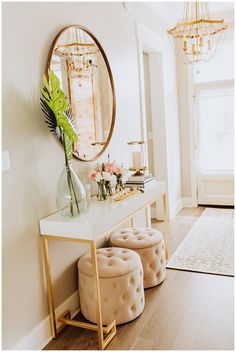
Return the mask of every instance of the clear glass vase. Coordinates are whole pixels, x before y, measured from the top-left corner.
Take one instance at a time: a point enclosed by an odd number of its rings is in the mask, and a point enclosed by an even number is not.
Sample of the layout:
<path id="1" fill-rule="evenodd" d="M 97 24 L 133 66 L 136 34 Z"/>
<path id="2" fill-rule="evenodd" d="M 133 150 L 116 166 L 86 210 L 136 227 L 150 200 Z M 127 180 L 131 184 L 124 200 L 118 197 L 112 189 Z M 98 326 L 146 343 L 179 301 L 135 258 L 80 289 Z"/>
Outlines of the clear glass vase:
<path id="1" fill-rule="evenodd" d="M 106 192 L 108 196 L 112 196 L 113 195 L 111 181 L 105 181 L 105 184 Z"/>
<path id="2" fill-rule="evenodd" d="M 79 215 L 87 210 L 86 194 L 83 186 L 78 177 L 74 171 L 71 165 L 69 165 L 64 167 L 61 173 L 58 181 L 57 190 L 57 207 L 60 212 L 63 216 L 74 217 Z"/>
<path id="3" fill-rule="evenodd" d="M 98 191 L 97 198 L 99 201 L 103 201 L 107 199 L 107 192 L 106 188 L 105 183 L 104 181 L 99 181 L 101 182 L 97 182 L 98 187 Z"/>
<path id="4" fill-rule="evenodd" d="M 124 191 L 124 186 L 122 178 L 122 175 L 120 174 L 115 177 L 117 177 L 116 181 L 115 192 L 118 193 L 122 191 L 123 189 Z"/>

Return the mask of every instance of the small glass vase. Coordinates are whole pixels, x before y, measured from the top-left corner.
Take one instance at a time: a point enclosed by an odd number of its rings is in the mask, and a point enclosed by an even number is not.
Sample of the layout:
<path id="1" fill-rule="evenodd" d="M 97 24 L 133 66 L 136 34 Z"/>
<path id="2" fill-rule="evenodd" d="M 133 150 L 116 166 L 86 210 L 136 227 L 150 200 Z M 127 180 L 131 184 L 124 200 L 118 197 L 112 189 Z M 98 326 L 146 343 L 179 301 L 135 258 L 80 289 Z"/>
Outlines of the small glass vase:
<path id="1" fill-rule="evenodd" d="M 60 212 L 62 216 L 74 217 L 79 215 L 87 210 L 86 194 L 83 185 L 74 171 L 71 165 L 67 164 L 63 169 L 61 173 L 58 181 L 57 190 L 57 207 Z"/>
<path id="2" fill-rule="evenodd" d="M 115 190 L 116 193 L 118 193 L 122 191 L 123 189 L 124 191 L 124 186 L 122 178 L 122 175 L 118 174 L 120 175 L 117 175 Z"/>
<path id="3" fill-rule="evenodd" d="M 113 195 L 111 181 L 105 181 L 105 185 L 107 194 L 108 196 L 112 196 Z"/>
<path id="4" fill-rule="evenodd" d="M 106 188 L 105 183 L 104 181 L 99 181 L 101 182 L 97 182 L 98 186 L 98 191 L 97 198 L 99 201 L 103 201 L 107 199 L 107 192 Z"/>

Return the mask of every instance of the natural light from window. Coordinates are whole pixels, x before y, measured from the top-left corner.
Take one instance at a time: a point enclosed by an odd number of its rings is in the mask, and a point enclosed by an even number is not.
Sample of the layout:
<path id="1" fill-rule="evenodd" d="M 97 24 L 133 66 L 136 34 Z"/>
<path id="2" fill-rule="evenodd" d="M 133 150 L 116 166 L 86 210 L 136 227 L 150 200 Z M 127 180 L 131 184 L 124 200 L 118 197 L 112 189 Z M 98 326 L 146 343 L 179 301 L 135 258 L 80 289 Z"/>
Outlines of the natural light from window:
<path id="1" fill-rule="evenodd" d="M 213 58 L 208 62 L 200 64 L 193 66 L 194 80 L 195 84 L 206 82 L 218 81 L 227 80 L 233 79 L 234 75 L 234 44 L 233 40 L 224 42 L 217 56 Z"/>
<path id="2" fill-rule="evenodd" d="M 199 137 L 198 135 L 199 155 L 198 159 L 199 165 L 199 171 L 215 171 L 219 172 L 232 171 L 234 167 L 234 113 L 233 115 L 234 100 L 233 89 L 210 89 L 202 90 L 199 95 L 198 108 L 198 129 Z"/>

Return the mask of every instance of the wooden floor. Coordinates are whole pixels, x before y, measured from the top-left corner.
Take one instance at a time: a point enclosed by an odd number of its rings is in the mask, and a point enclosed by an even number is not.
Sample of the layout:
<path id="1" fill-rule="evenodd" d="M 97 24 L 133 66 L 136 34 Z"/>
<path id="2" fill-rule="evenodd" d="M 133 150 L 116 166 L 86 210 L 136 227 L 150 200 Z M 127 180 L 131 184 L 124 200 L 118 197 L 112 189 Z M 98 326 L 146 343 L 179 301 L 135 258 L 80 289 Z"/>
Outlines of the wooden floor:
<path id="1" fill-rule="evenodd" d="M 134 321 L 117 327 L 117 334 L 108 346 L 107 350 L 234 350 L 234 320 L 234 305 L 233 301 L 234 279 L 230 277 L 195 273 L 168 269 L 166 278 L 162 284 L 156 287 L 145 290 L 146 305 L 143 313 Z M 57 339 L 50 342 L 44 349 L 51 350 L 96 350 L 98 346 L 95 332 L 72 327 L 68 327 Z M 169 247 L 171 256 L 204 210 L 203 207 L 191 209 L 183 209 L 174 219 L 169 222 Z M 160 222 L 155 222 L 151 226 L 161 230 L 164 224 Z"/>

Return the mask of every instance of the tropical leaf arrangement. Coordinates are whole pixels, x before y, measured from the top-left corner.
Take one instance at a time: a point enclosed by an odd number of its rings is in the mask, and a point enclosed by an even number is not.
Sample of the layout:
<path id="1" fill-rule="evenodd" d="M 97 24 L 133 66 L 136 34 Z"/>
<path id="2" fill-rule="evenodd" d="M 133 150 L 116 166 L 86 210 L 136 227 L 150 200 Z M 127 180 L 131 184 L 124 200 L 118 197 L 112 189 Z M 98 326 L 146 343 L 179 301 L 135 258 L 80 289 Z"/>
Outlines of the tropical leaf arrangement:
<path id="1" fill-rule="evenodd" d="M 73 143 L 77 141 L 78 137 L 78 134 L 75 127 L 75 123 L 72 117 L 72 112 L 64 93 L 60 87 L 60 82 L 53 70 L 49 69 L 48 72 L 48 79 L 45 74 L 43 77 L 43 85 L 41 88 L 42 97 L 40 98 L 41 108 L 45 115 L 46 119 L 45 121 L 48 126 L 50 131 L 59 139 L 61 140 L 63 145 L 65 157 L 65 162 L 67 173 L 67 180 L 71 198 L 71 202 L 70 206 L 71 210 L 71 214 L 73 217 L 73 198 L 75 201 L 76 207 L 79 214 L 79 209 L 78 202 L 72 179 L 70 167 L 70 162 L 73 156 Z"/>

